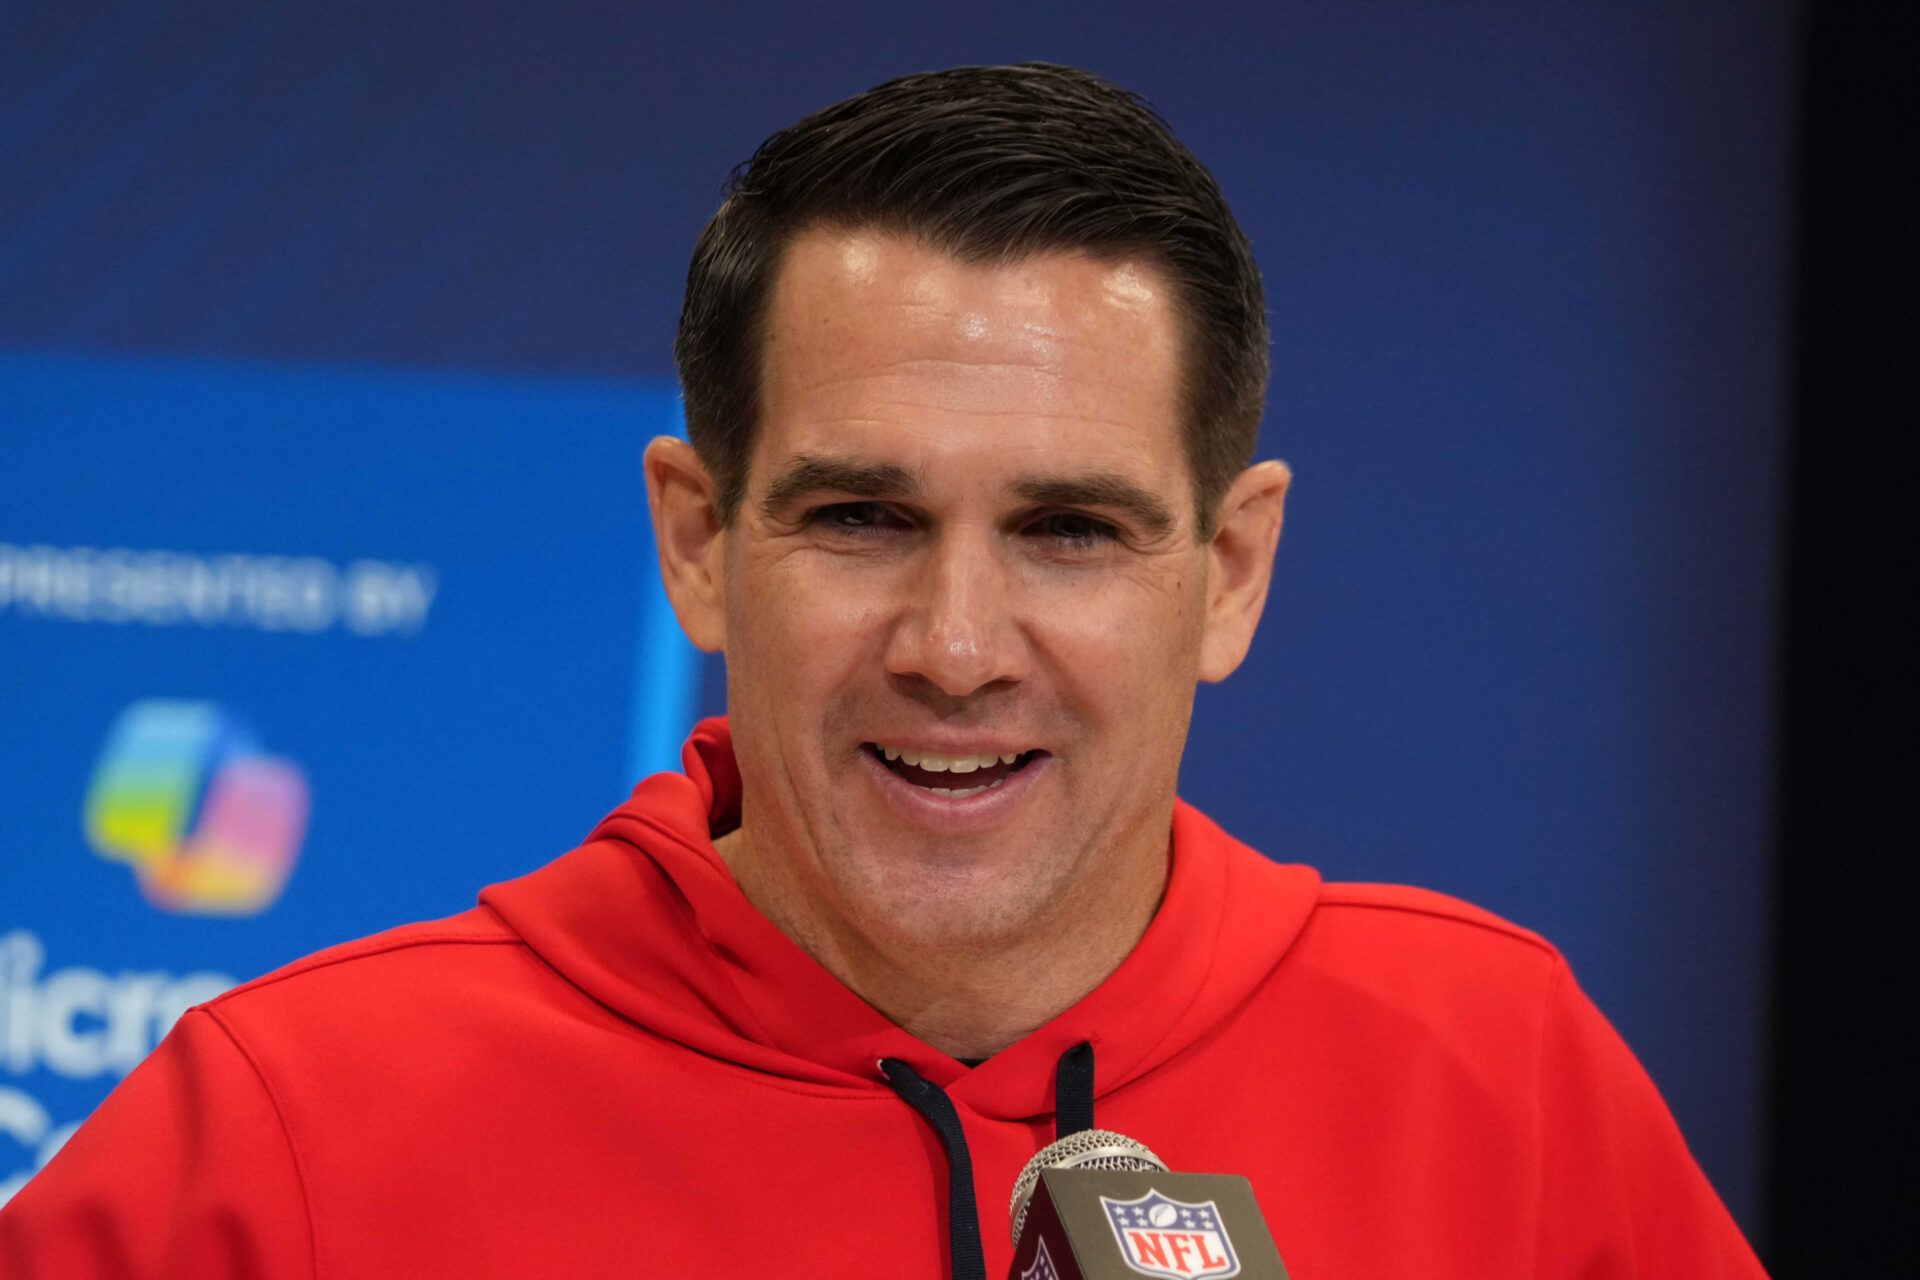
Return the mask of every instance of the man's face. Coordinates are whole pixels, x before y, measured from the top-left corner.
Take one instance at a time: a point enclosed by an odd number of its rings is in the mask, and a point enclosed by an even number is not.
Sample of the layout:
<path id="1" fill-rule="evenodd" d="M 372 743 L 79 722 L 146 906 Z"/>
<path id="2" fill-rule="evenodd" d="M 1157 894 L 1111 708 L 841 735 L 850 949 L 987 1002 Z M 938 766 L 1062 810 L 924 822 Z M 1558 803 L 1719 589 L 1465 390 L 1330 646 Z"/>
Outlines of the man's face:
<path id="1" fill-rule="evenodd" d="M 1046 927 L 1067 911 L 1100 911 L 1117 885 L 1163 876 L 1169 814 L 1207 625 L 1211 551 L 1198 537 L 1179 420 L 1180 340 L 1172 303 L 1159 273 L 1139 264 L 1052 253 L 1005 266 L 967 265 L 919 242 L 882 233 L 817 229 L 791 244 L 769 305 L 759 428 L 742 509 L 721 539 L 729 707 L 744 787 L 742 835 L 811 914 L 874 940 L 979 944 Z"/>

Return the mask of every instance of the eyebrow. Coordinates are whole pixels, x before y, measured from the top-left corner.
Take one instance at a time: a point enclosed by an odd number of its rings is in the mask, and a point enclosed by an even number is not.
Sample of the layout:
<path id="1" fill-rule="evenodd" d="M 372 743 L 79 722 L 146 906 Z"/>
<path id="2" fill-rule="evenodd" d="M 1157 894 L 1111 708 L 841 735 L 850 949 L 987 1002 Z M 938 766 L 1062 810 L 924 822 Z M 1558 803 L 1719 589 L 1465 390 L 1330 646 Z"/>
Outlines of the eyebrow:
<path id="1" fill-rule="evenodd" d="M 804 495 L 826 491 L 839 492 L 869 499 L 898 499 L 916 497 L 920 490 L 917 476 L 907 468 L 893 464 L 860 462 L 824 456 L 803 454 L 796 457 L 772 483 L 761 503 L 762 512 L 772 515 Z"/>
<path id="2" fill-rule="evenodd" d="M 842 493 L 870 500 L 913 499 L 922 491 L 917 475 L 906 467 L 818 455 L 799 454 L 771 484 L 760 505 L 763 512 L 774 515 L 805 495 L 823 492 Z M 1010 490 L 1025 501 L 1041 506 L 1108 508 L 1128 515 L 1153 536 L 1163 536 L 1175 528 L 1176 516 L 1159 498 L 1123 475 L 1105 470 L 1070 474 L 1026 476 L 1015 481 Z"/>

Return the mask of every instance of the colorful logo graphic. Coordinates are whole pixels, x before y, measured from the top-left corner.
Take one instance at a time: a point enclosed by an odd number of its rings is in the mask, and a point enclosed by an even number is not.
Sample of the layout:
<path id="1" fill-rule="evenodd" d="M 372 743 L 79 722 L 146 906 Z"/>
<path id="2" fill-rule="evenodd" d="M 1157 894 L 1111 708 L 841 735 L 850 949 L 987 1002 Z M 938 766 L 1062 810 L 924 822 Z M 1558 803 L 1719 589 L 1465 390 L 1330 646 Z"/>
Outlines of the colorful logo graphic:
<path id="1" fill-rule="evenodd" d="M 1099 1197 L 1128 1268 L 1140 1274 L 1174 1280 L 1202 1277 L 1228 1277 L 1240 1274 L 1239 1263 L 1213 1201 L 1185 1203 L 1152 1190 L 1131 1202 Z"/>
<path id="2" fill-rule="evenodd" d="M 264 754 L 245 725 L 213 703 L 147 699 L 125 708 L 111 728 L 85 802 L 84 824 L 88 840 L 103 858 L 130 863 L 145 897 L 158 908 L 183 914 L 248 915 L 263 911 L 278 899 L 291 873 L 305 835 L 311 794 L 304 774 L 293 762 Z"/>

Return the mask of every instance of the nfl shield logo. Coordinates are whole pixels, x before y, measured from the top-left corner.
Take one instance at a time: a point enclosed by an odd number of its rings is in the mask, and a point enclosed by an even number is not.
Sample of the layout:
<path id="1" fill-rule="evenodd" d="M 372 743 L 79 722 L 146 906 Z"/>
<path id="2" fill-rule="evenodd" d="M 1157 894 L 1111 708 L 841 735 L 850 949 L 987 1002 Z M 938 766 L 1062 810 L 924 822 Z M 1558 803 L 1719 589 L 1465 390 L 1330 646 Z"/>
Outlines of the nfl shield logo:
<path id="1" fill-rule="evenodd" d="M 1021 1280 L 1059 1280 L 1059 1275 L 1051 1258 L 1044 1240 L 1039 1243 L 1036 1255 L 1031 1265 L 1021 1273 Z"/>
<path id="2" fill-rule="evenodd" d="M 1191 1280 L 1198 1277 L 1231 1277 L 1239 1274 L 1240 1266 L 1213 1201 L 1187 1203 L 1151 1191 L 1136 1200 L 1125 1201 L 1099 1197 L 1128 1267 L 1143 1275 L 1171 1280 Z"/>

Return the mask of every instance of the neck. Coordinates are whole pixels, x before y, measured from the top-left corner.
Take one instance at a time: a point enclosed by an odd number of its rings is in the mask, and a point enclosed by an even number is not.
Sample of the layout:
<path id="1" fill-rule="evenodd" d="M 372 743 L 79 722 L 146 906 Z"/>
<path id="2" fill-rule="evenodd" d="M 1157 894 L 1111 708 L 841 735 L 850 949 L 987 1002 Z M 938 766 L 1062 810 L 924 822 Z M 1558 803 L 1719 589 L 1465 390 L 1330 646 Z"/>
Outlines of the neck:
<path id="1" fill-rule="evenodd" d="M 825 969 L 884 1016 L 925 1043 L 955 1058 L 984 1058 L 1000 1051 L 1059 1015 L 1104 981 L 1122 962 L 1143 935 L 1164 893 L 1170 859 L 1164 840 L 1069 891 L 1044 918 L 1008 934 L 927 940 L 862 927 L 859 921 L 832 910 L 781 871 L 791 860 L 764 856 L 744 828 L 718 838 L 714 843 L 748 900 Z"/>

